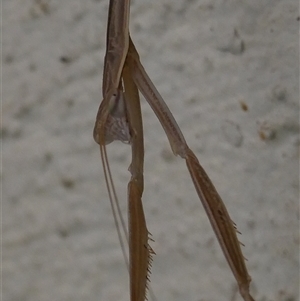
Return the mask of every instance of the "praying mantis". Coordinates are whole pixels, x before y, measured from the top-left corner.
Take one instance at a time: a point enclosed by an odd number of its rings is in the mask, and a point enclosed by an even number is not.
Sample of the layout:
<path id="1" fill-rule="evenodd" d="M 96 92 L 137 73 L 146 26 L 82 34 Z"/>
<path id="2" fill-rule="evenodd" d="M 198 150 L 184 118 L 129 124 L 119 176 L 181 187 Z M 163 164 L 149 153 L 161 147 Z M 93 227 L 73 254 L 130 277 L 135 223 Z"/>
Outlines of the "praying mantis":
<path id="1" fill-rule="evenodd" d="M 250 279 L 238 239 L 236 226 L 231 219 L 223 202 L 210 179 L 194 154 L 187 144 L 183 135 L 178 125 L 166 104 L 147 74 L 139 59 L 139 55 L 131 38 L 129 31 L 130 0 L 110 0 L 109 7 L 106 46 L 106 52 L 104 61 L 103 84 L 102 90 L 103 98 L 97 114 L 93 135 L 95 140 L 100 146 L 100 153 L 108 192 L 122 250 L 129 271 L 130 281 L 130 301 L 145 301 L 148 286 L 149 272 L 154 252 L 149 244 L 151 237 L 147 229 L 142 201 L 142 197 L 144 186 L 143 174 L 144 164 L 144 148 L 142 120 L 139 90 L 149 104 L 159 120 L 168 138 L 173 153 L 184 159 L 196 190 L 205 210 L 227 261 L 237 282 L 241 296 L 246 301 L 254 301 L 249 291 Z M 131 176 L 128 186 L 128 231 L 121 213 L 109 166 L 106 145 L 114 141 L 118 140 L 131 145 L 132 157 L 129 169 Z M 123 240 L 123 234 L 129 247 L 129 260 L 127 257 Z M 120 222 L 124 233 L 120 231 Z"/>

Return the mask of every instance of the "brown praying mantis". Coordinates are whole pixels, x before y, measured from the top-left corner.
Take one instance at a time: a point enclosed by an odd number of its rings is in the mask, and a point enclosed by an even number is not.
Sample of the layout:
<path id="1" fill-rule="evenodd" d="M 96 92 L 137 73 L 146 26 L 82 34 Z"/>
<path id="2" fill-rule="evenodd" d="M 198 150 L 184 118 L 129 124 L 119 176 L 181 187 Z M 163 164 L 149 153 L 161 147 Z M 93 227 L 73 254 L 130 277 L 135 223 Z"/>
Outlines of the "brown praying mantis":
<path id="1" fill-rule="evenodd" d="M 149 244 L 149 233 L 147 229 L 143 208 L 142 199 L 144 184 L 143 178 L 144 160 L 144 148 L 142 118 L 139 95 L 139 90 L 153 110 L 160 122 L 167 136 L 174 155 L 178 155 L 184 159 L 198 195 L 203 205 L 227 261 L 237 282 L 241 296 L 246 301 L 254 301 L 249 291 L 250 278 L 237 236 L 237 230 L 235 225 L 232 221 L 222 200 L 208 176 L 193 152 L 188 146 L 178 125 L 166 104 L 147 74 L 140 61 L 138 53 L 129 34 L 129 24 L 130 0 L 110 0 L 107 31 L 106 52 L 104 62 L 103 85 L 102 89 L 103 100 L 99 108 L 93 133 L 95 141 L 100 145 L 100 150 L 105 179 L 122 250 L 129 271 L 130 281 L 130 301 L 145 301 L 153 252 Z M 106 145 L 115 140 L 131 144 L 132 158 L 129 170 L 132 175 L 128 186 L 128 231 L 121 213 L 109 166 L 106 149 Z M 129 261 L 127 257 L 119 224 L 120 222 L 129 247 Z"/>

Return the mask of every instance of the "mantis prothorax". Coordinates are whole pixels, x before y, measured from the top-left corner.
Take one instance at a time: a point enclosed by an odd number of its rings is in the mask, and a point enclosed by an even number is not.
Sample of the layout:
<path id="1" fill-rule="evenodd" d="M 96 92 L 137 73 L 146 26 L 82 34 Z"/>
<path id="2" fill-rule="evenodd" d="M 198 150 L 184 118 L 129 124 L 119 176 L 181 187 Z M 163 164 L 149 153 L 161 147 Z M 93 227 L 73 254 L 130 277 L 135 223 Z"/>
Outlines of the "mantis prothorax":
<path id="1" fill-rule="evenodd" d="M 99 144 L 106 183 L 122 249 L 130 275 L 130 301 L 144 301 L 146 297 L 149 265 L 151 265 L 153 251 L 149 245 L 149 235 L 146 225 L 142 202 L 142 197 L 144 185 L 143 177 L 144 159 L 144 147 L 141 108 L 138 89 L 151 107 L 162 125 L 170 143 L 173 153 L 185 159 L 186 163 L 197 193 L 203 205 L 227 261 L 238 284 L 240 293 L 245 301 L 254 301 L 249 291 L 250 278 L 237 236 L 235 225 L 232 221 L 222 200 L 208 176 L 193 152 L 188 146 L 178 125 L 166 104 L 145 71 L 140 61 L 138 53 L 131 39 L 129 32 L 129 22 L 130 0 L 110 0 L 108 20 L 106 52 L 104 63 L 103 84 L 103 100 L 99 108 L 94 129 L 94 139 Z M 128 185 L 128 211 L 129 223 L 127 232 L 125 222 L 121 214 L 109 166 L 106 150 L 106 145 L 115 140 L 119 140 L 130 144 L 132 151 L 132 159 L 130 167 L 131 179 Z M 119 216 L 126 239 L 129 245 L 129 263 L 128 261 L 120 229 L 117 215 Z"/>

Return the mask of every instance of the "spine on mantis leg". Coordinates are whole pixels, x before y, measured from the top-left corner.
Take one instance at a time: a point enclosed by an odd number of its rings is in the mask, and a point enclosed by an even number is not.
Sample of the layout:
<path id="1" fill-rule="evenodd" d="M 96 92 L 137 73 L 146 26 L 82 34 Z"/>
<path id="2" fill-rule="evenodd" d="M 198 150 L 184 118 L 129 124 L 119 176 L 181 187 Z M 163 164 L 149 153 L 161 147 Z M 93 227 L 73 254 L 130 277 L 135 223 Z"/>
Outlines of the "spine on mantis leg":
<path id="1" fill-rule="evenodd" d="M 144 183 L 143 175 L 144 161 L 144 152 L 143 129 L 140 102 L 138 90 L 132 78 L 131 73 L 130 66 L 125 60 L 122 76 L 124 84 L 124 90 L 127 116 L 131 137 L 130 141 L 132 149 L 132 161 L 129 170 L 132 176 L 128 188 L 129 228 L 130 270 L 130 287 L 131 301 L 143 301 L 146 299 L 147 287 L 152 259 L 153 252 L 148 243 L 149 238 L 142 203 L 142 198 Z"/>
<path id="2" fill-rule="evenodd" d="M 129 266 L 130 274 L 130 285 L 131 301 L 144 301 L 146 298 L 149 280 L 151 272 L 152 257 L 154 253 L 149 244 L 149 234 L 146 225 L 144 213 L 141 198 L 141 192 L 137 179 L 132 179 L 128 186 L 129 200 L 128 198 L 129 220 L 129 240 L 130 268 Z"/>
<path id="3" fill-rule="evenodd" d="M 241 244 L 238 240 L 236 232 L 237 232 L 235 224 L 233 223 L 223 202 L 207 174 L 200 164 L 197 158 L 192 151 L 188 149 L 185 157 L 187 166 L 191 176 L 198 195 L 206 211 L 215 233 L 221 246 L 222 250 L 237 281 L 241 295 L 247 301 L 254 301 L 249 292 L 249 286 L 251 279 L 249 275 L 245 264 L 245 260 L 241 250 Z"/>

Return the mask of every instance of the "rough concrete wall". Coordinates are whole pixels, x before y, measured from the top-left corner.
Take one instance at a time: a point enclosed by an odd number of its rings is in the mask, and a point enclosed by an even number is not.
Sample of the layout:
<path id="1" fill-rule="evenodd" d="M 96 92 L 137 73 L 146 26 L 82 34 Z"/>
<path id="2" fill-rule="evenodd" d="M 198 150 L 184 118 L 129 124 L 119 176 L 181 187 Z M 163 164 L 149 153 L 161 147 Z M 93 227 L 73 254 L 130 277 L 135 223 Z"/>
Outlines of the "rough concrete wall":
<path id="1" fill-rule="evenodd" d="M 298 0 L 211 1 L 135 0 L 132 4 L 130 23 L 132 35 L 146 69 L 171 109 L 190 145 L 214 182 L 242 234 L 239 239 L 246 245 L 243 249 L 253 281 L 252 291 L 258 301 L 297 301 L 299 288 L 299 222 L 298 199 L 299 121 Z M 100 101 L 108 1 L 76 0 L 57 1 L 3 0 L 3 48 L 2 67 L 3 77 L 2 136 L 3 168 L 1 178 L 3 185 L 2 241 L 3 249 L 3 301 L 36 301 L 129 300 L 127 273 L 118 242 L 102 171 L 99 150 L 92 137 L 93 126 Z M 197 197 L 183 161 L 173 156 L 164 133 L 153 112 L 142 98 L 145 133 L 145 183 L 144 204 L 148 227 L 155 241 L 152 246 L 155 251 L 151 283 L 158 300 L 188 300 L 193 301 L 242 300 L 236 293 L 235 281 L 220 249 L 202 206 Z M 129 177 L 130 147 L 117 142 L 107 147 L 122 208 L 126 214 L 126 188 Z"/>

